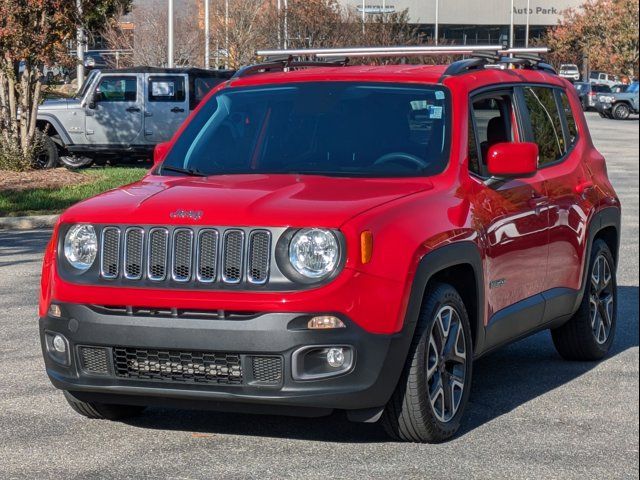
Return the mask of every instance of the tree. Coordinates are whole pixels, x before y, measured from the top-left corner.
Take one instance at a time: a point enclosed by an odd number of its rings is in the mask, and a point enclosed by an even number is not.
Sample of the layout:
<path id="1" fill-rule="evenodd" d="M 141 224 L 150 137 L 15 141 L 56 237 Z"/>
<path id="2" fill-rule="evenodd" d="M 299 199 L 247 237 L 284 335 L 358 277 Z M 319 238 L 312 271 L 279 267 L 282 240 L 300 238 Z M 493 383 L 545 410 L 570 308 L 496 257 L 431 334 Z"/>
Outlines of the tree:
<path id="1" fill-rule="evenodd" d="M 154 3 L 141 3 L 134 6 L 129 14 L 122 10 L 117 11 L 113 18 L 102 28 L 101 33 L 111 49 L 132 51 L 131 55 L 126 57 L 120 66 L 129 66 L 138 65 L 162 67 L 167 65 L 168 19 L 167 7 Z M 189 2 L 176 11 L 174 33 L 175 53 L 174 64 L 178 66 L 194 65 L 199 64 L 203 50 L 204 35 L 197 23 L 198 8 L 195 2 Z M 121 27 L 126 22 L 134 25 L 134 30 L 126 30 Z"/>
<path id="2" fill-rule="evenodd" d="M 588 68 L 595 70 L 602 70 L 614 73 L 621 73 L 630 77 L 638 77 L 639 46 L 638 39 L 638 16 L 639 0 L 589 0 L 579 8 L 565 11 L 557 26 L 549 30 L 543 41 L 553 50 L 550 59 L 557 67 L 562 63 L 582 63 L 583 54 L 588 60 Z"/>
<path id="3" fill-rule="evenodd" d="M 78 25 L 90 26 L 100 23 L 100 19 L 120 8 L 127 7 L 132 0 L 83 0 L 83 17 L 79 16 L 74 0 L 31 0 L 27 1 L 0 0 L 0 163 L 12 158 L 12 167 L 26 167 L 35 156 L 37 147 L 36 122 L 38 106 L 41 100 L 42 82 L 42 70 L 45 64 L 51 65 L 68 60 L 68 47 L 75 37 L 75 30 Z"/>

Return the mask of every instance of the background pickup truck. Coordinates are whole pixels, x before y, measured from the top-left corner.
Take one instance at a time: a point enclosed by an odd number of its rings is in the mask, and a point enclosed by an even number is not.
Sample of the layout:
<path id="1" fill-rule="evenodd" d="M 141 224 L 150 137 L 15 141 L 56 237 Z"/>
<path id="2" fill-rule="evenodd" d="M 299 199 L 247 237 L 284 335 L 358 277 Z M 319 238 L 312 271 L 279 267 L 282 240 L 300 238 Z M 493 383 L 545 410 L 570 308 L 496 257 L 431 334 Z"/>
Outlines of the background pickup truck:
<path id="1" fill-rule="evenodd" d="M 171 69 L 140 67 L 120 70 L 92 70 L 84 84 L 73 98 L 47 100 L 38 109 L 38 129 L 42 132 L 46 155 L 41 155 L 39 167 L 53 169 L 59 162 L 70 168 L 79 168 L 88 166 L 95 162 L 104 162 L 108 160 L 149 158 L 156 144 L 169 140 L 188 115 L 210 90 L 233 75 L 232 71 L 192 69 Z"/>

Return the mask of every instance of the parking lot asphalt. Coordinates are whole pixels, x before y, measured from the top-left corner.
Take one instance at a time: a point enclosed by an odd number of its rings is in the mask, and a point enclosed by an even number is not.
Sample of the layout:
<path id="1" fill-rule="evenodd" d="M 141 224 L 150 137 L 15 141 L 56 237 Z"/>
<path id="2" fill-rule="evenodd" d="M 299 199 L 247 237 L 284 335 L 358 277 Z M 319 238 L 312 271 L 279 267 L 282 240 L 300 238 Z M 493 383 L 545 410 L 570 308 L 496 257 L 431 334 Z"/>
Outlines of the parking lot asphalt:
<path id="1" fill-rule="evenodd" d="M 599 363 L 565 362 L 556 354 L 547 331 L 488 355 L 476 363 L 470 404 L 460 434 L 447 444 L 423 445 L 390 442 L 378 426 L 348 423 L 342 414 L 316 419 L 154 409 L 149 409 L 141 418 L 123 423 L 89 420 L 74 413 L 47 379 L 41 358 L 36 313 L 41 256 L 51 231 L 0 232 L 0 466 L 0 478 L 76 479 L 95 478 L 168 478 L 179 479 L 362 478 L 373 479 L 434 478 L 563 478 L 638 478 L 639 393 L 638 302 L 638 145 L 639 125 L 637 119 L 624 122 L 605 120 L 590 112 L 588 118 L 596 145 L 607 158 L 609 173 L 623 203 L 623 232 L 619 273 L 620 299 L 617 336 L 610 357 Z"/>

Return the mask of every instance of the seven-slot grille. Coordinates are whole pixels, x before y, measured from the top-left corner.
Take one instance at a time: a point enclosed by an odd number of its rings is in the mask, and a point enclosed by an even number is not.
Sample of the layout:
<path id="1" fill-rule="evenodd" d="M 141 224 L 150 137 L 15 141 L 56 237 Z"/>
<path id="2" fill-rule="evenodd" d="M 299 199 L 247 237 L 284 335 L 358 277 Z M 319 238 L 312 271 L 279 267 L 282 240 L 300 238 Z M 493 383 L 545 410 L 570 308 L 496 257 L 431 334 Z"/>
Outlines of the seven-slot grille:
<path id="1" fill-rule="evenodd" d="M 270 231 L 262 229 L 244 230 L 233 228 L 223 229 L 205 228 L 198 230 L 180 227 L 173 230 L 161 227 L 148 228 L 134 227 L 124 228 L 109 226 L 103 229 L 101 237 L 100 268 L 101 277 L 107 279 L 123 278 L 127 280 L 138 280 L 147 279 L 153 282 L 171 281 L 180 283 L 195 282 L 205 284 L 219 282 L 227 284 L 240 284 L 244 282 L 257 285 L 265 284 L 269 279 L 272 240 Z"/>

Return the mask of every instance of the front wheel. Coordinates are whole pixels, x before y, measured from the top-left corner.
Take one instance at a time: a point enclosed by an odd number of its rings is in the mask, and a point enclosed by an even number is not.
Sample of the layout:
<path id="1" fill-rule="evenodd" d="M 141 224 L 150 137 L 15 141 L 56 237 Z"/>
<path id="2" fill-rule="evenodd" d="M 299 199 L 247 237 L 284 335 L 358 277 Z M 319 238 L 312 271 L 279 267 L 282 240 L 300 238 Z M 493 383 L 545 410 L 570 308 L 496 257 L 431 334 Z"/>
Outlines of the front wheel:
<path id="1" fill-rule="evenodd" d="M 463 302 L 457 291 L 450 285 L 437 283 L 427 291 L 414 337 L 403 373 L 396 389 L 384 412 L 382 421 L 386 431 L 393 438 L 404 441 L 436 443 L 450 439 L 459 428 L 465 407 L 468 401 L 472 374 L 472 338 L 468 316 Z"/>
<path id="2" fill-rule="evenodd" d="M 628 105 L 624 103 L 619 103 L 613 107 L 612 114 L 614 119 L 619 120 L 627 120 L 631 113 L 630 109 Z"/>
<path id="3" fill-rule="evenodd" d="M 33 161 L 33 167 L 37 169 L 48 169 L 56 167 L 59 159 L 57 146 L 53 140 L 46 134 L 41 132 L 37 132 L 36 140 L 38 144 L 38 148 Z"/>
<path id="4" fill-rule="evenodd" d="M 590 260 L 587 281 L 583 299 L 578 310 L 568 322 L 559 328 L 552 330 L 552 339 L 557 350 L 564 359 L 587 361 L 600 360 L 607 354 L 613 342 L 617 319 L 617 289 L 615 263 L 610 250 L 605 242 L 599 239 L 594 242 Z"/>
<path id="5" fill-rule="evenodd" d="M 142 413 L 145 407 L 138 406 L 106 404 L 91 402 L 85 402 L 77 399 L 69 391 L 64 391 L 63 393 L 66 400 L 73 410 L 77 413 L 91 419 L 114 420 L 119 420 L 136 416 Z"/>

